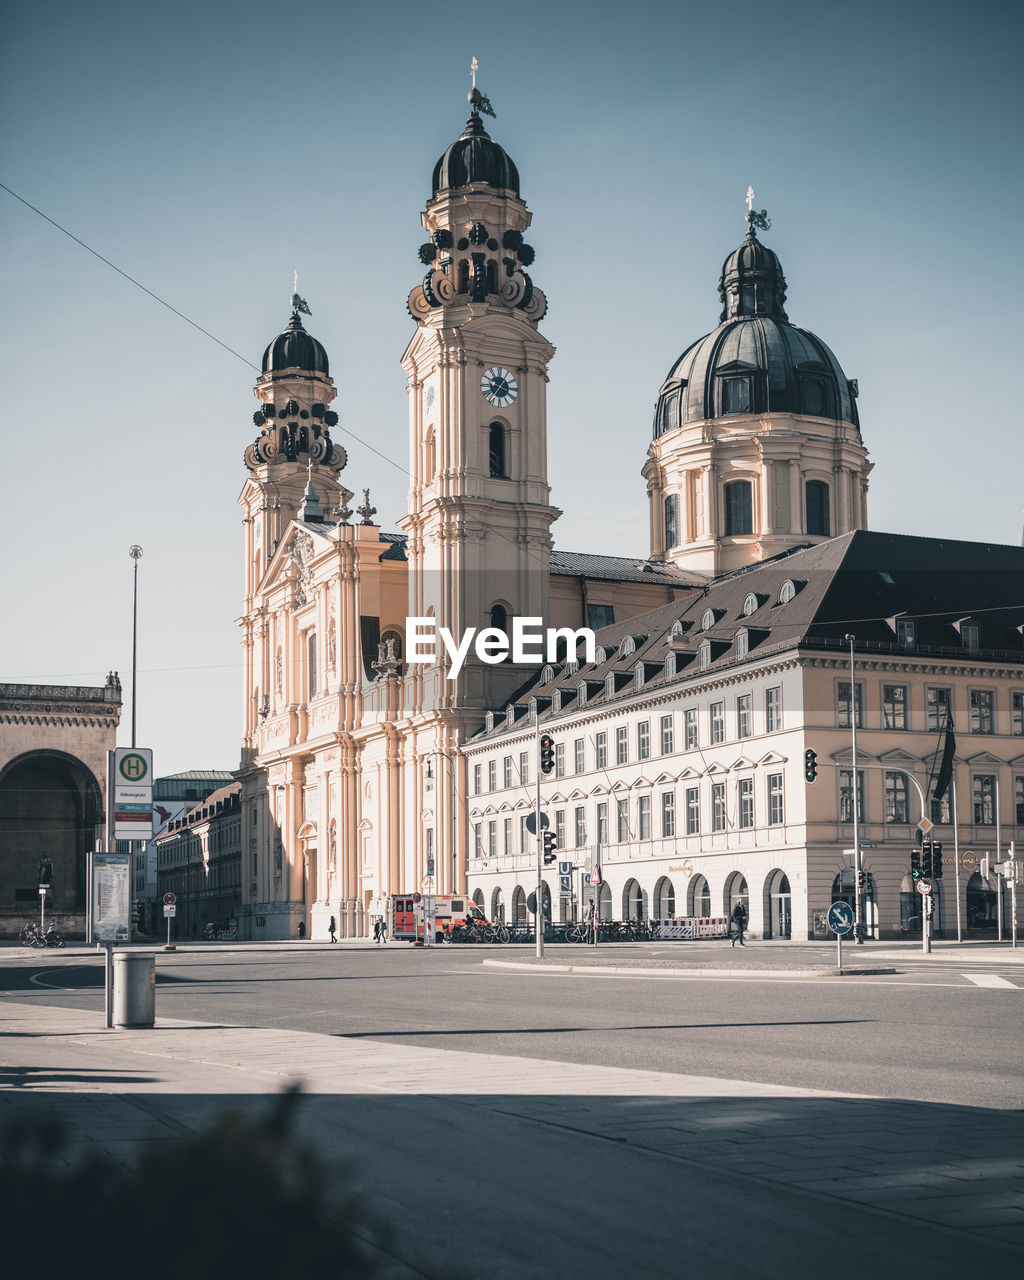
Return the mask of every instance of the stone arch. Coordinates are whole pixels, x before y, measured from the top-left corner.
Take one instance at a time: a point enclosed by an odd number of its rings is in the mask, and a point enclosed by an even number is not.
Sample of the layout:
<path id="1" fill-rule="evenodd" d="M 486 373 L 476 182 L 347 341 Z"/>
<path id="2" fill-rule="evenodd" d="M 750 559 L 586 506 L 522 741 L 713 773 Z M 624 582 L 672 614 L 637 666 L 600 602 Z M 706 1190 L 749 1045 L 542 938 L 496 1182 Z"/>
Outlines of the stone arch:
<path id="1" fill-rule="evenodd" d="M 525 891 L 521 885 L 517 885 L 514 889 L 512 903 L 512 923 L 526 922 L 528 918 L 526 895 Z"/>
<path id="2" fill-rule="evenodd" d="M 746 879 L 739 871 L 730 874 L 726 880 L 723 899 L 724 914 L 729 918 L 738 901 L 742 901 L 747 910 L 748 921 L 750 914 L 749 891 Z"/>
<path id="3" fill-rule="evenodd" d="M 634 877 L 627 881 L 622 893 L 622 920 L 642 920 L 644 916 L 644 896 L 640 884 Z"/>
<path id="4" fill-rule="evenodd" d="M 783 870 L 776 868 L 769 872 L 764 880 L 763 899 L 763 937 L 789 939 L 792 935 L 792 898 L 789 878 Z"/>
<path id="5" fill-rule="evenodd" d="M 602 882 L 599 887 L 598 900 L 598 919 L 602 921 L 611 921 L 613 918 L 613 906 L 612 891 L 610 885 L 606 882 Z"/>
<path id="6" fill-rule="evenodd" d="M 652 917 L 659 920 L 670 919 L 676 915 L 676 897 L 673 883 L 668 876 L 662 876 L 656 883 L 652 899 Z"/>
<path id="7" fill-rule="evenodd" d="M 9 761 L 0 772 L 0 846 L 3 850 L 3 867 L 0 876 L 6 902 L 18 917 L 38 911 L 38 859 L 43 853 L 51 859 L 54 875 L 46 909 L 58 912 L 84 912 L 86 904 L 87 855 L 93 849 L 104 818 L 101 786 L 89 768 L 78 758 L 62 751 L 42 749 L 26 752 Z"/>
<path id="8" fill-rule="evenodd" d="M 491 896 L 491 903 L 490 920 L 497 922 L 503 922 L 505 915 L 505 906 L 503 893 L 500 886 L 494 889 Z"/>
<path id="9" fill-rule="evenodd" d="M 698 874 L 691 879 L 688 891 L 687 916 L 694 918 L 710 918 L 712 911 L 710 884 L 705 876 Z"/>

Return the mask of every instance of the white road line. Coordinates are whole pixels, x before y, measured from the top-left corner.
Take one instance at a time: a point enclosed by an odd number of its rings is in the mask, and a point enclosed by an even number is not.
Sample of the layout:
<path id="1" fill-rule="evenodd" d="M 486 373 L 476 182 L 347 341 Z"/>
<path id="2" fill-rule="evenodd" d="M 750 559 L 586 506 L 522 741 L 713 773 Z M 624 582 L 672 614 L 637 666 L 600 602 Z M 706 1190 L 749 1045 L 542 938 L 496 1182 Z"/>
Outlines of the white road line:
<path id="1" fill-rule="evenodd" d="M 1004 989 L 1009 988 L 1014 990 L 1018 989 L 1015 984 L 995 974 L 962 974 L 961 976 L 979 987 Z"/>
<path id="2" fill-rule="evenodd" d="M 100 988 L 69 988 L 46 982 L 45 982 L 39 974 L 30 976 L 30 982 L 45 988 L 66 992 L 73 992 L 94 990 Z M 45 973 L 59 972 L 62 970 L 49 970 L 41 972 Z M 64 966 L 64 968 L 71 967 L 83 967 L 81 966 Z"/>

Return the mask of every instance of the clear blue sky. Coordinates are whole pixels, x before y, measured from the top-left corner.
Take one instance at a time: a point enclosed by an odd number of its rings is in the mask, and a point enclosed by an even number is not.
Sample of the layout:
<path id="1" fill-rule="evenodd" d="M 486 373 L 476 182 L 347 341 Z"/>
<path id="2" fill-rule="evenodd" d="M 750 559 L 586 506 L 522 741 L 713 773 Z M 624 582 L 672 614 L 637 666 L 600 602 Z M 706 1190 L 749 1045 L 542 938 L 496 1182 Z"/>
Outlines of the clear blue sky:
<path id="1" fill-rule="evenodd" d="M 781 256 L 789 283 L 789 317 L 822 336 L 861 388 L 862 430 L 874 464 L 868 511 L 873 529 L 1019 543 L 1024 496 L 1018 387 L 1021 344 L 1020 5 L 907 3 L 559 4 L 341 3 L 72 3 L 41 0 L 8 13 L 0 81 L 1 181 L 253 363 L 287 320 L 293 269 L 313 312 L 307 326 L 328 347 L 342 423 L 393 461 L 393 466 L 345 435 L 348 488 L 367 487 L 389 530 L 405 506 L 408 419 L 400 356 L 412 331 L 404 300 L 423 272 L 416 255 L 433 162 L 464 125 L 470 57 L 498 114 L 488 127 L 516 161 L 533 218 L 534 278 L 550 299 L 542 329 L 558 349 L 549 390 L 550 469 L 560 548 L 647 554 L 644 464 L 657 388 L 680 351 L 717 324 L 720 263 L 742 237 L 747 184 L 774 221 L 764 238 Z M 0 194 L 5 405 L 0 490 L 10 546 L 3 563 L 0 680 L 90 684 L 119 668 L 130 698 L 132 542 L 141 543 L 139 743 L 155 749 L 157 773 L 237 765 L 240 705 L 241 457 L 252 436 L 254 369 L 173 315 L 2 190 Z M 128 701 L 119 741 L 130 738 Z"/>

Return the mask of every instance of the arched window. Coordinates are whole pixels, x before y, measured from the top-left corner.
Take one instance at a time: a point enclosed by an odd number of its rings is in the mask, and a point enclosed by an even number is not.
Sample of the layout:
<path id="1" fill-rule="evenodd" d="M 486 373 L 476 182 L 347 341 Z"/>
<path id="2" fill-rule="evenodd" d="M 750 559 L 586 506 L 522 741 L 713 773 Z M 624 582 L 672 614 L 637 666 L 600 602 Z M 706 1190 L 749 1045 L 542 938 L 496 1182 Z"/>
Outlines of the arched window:
<path id="1" fill-rule="evenodd" d="M 489 432 L 489 473 L 492 478 L 507 478 L 506 441 L 505 427 L 500 423 L 495 422 L 490 425 Z"/>
<path id="2" fill-rule="evenodd" d="M 706 609 L 702 614 L 701 625 L 701 629 L 706 631 L 713 627 L 716 619 L 714 610 L 710 609 Z"/>
<path id="3" fill-rule="evenodd" d="M 689 913 L 690 917 L 705 918 L 711 917 L 711 895 L 709 883 L 703 875 L 697 875 L 692 878 L 690 889 L 690 906 Z"/>
<path id="4" fill-rule="evenodd" d="M 667 877 L 663 877 L 658 880 L 654 890 L 652 915 L 653 919 L 666 920 L 675 917 L 675 898 L 674 887 L 671 880 Z"/>
<path id="5" fill-rule="evenodd" d="M 795 583 L 791 580 L 786 580 L 780 589 L 778 601 L 781 606 L 790 602 L 794 599 L 796 592 Z"/>
<path id="6" fill-rule="evenodd" d="M 809 535 L 822 536 L 830 536 L 830 513 L 828 484 L 820 481 L 810 481 L 805 485 L 806 499 L 806 530 Z"/>
<path id="7" fill-rule="evenodd" d="M 490 619 L 489 624 L 491 628 L 495 628 L 507 634 L 508 615 L 506 607 L 499 603 L 495 603 L 490 610 Z"/>
<path id="8" fill-rule="evenodd" d="M 731 917 L 733 911 L 738 902 L 743 902 L 749 916 L 750 903 L 747 882 L 740 872 L 735 872 L 729 878 L 726 885 L 724 904 L 726 915 Z"/>
<path id="9" fill-rule="evenodd" d="M 752 486 L 750 481 L 731 481 L 725 485 L 725 536 L 750 535 L 753 531 Z"/>
<path id="10" fill-rule="evenodd" d="M 644 916 L 643 907 L 643 894 L 640 886 L 636 879 L 630 879 L 626 884 L 623 894 L 623 920 L 643 920 Z"/>
<path id="11" fill-rule="evenodd" d="M 664 499 L 665 542 L 665 550 L 678 546 L 678 495 L 670 494 Z"/>
<path id="12" fill-rule="evenodd" d="M 753 614 L 758 609 L 759 605 L 758 599 L 756 595 L 752 593 L 747 595 L 744 601 L 742 612 L 743 616 L 747 617 Z"/>

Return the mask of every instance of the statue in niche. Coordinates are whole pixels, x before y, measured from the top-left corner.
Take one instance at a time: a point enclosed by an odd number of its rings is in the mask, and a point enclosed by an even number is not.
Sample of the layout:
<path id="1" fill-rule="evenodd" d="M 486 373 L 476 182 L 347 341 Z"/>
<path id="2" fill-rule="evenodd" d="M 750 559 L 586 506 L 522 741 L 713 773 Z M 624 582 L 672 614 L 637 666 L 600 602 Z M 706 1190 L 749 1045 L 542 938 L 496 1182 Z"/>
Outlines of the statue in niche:
<path id="1" fill-rule="evenodd" d="M 275 687 L 278 693 L 282 692 L 283 684 L 283 657 L 282 650 L 279 646 L 276 651 L 275 668 Z"/>
<path id="2" fill-rule="evenodd" d="M 328 662 L 331 669 L 336 668 L 337 656 L 337 649 L 336 626 L 333 616 L 329 622 L 328 633 Z"/>

